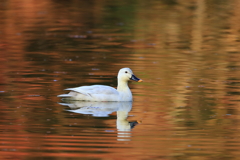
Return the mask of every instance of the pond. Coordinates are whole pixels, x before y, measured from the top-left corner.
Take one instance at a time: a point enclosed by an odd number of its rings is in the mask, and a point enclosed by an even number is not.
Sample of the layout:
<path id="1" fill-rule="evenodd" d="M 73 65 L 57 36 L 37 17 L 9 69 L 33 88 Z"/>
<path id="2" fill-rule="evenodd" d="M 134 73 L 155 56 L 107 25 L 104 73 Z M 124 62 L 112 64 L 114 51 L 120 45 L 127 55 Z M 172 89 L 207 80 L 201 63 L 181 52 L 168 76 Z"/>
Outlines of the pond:
<path id="1" fill-rule="evenodd" d="M 29 160 L 67 160 L 84 159 L 89 160 L 134 159 L 194 160 L 225 159 L 237 160 L 240 153 L 239 115 L 240 107 L 240 30 L 239 24 L 240 14 L 240 1 L 189 0 L 185 1 L 175 0 L 141 0 L 137 1 L 129 0 L 118 1 L 98 0 L 79 1 L 75 0 L 66 1 L 44 0 L 38 2 L 25 0 L 2 0 L 0 4 L 0 108 L 0 159 Z M 130 67 L 136 76 L 142 79 L 141 83 L 130 81 L 129 86 L 133 94 L 134 102 L 84 102 L 78 101 L 71 103 L 63 102 L 57 95 L 68 92 L 63 89 L 81 86 L 99 84 L 117 87 L 117 72 L 124 67 Z"/>

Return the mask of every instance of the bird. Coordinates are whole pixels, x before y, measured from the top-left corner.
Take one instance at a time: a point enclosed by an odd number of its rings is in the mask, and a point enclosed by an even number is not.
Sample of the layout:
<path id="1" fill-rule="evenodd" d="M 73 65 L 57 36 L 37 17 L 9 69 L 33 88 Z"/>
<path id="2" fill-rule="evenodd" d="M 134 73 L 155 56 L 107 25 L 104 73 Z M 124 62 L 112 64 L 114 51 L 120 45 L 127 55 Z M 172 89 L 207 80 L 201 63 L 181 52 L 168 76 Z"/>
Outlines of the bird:
<path id="1" fill-rule="evenodd" d="M 78 101 L 114 101 L 118 102 L 123 101 L 133 101 L 132 95 L 131 91 L 128 86 L 128 81 L 131 80 L 138 82 L 142 82 L 143 80 L 138 78 L 135 76 L 130 68 L 123 68 L 119 70 L 117 78 L 118 80 L 118 85 L 116 90 L 115 88 L 108 86 L 104 85 L 100 85 L 82 86 L 74 88 L 70 88 L 64 89 L 71 91 L 67 94 L 63 94 L 57 96 L 63 98 L 63 100 Z"/>

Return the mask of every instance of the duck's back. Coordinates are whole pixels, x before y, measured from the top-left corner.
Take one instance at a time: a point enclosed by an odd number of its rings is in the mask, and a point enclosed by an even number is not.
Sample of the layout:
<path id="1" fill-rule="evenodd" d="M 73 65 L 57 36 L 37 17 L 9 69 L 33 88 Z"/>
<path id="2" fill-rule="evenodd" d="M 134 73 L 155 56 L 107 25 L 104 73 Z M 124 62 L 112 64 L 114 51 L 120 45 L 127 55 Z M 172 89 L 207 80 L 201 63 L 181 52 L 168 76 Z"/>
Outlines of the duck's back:
<path id="1" fill-rule="evenodd" d="M 94 85 L 90 86 L 83 86 L 74 88 L 70 88 L 66 89 L 72 91 L 68 94 L 71 95 L 71 100 L 77 100 L 94 101 L 118 101 L 119 99 L 119 95 L 118 91 L 114 88 L 109 86 L 101 85 Z"/>

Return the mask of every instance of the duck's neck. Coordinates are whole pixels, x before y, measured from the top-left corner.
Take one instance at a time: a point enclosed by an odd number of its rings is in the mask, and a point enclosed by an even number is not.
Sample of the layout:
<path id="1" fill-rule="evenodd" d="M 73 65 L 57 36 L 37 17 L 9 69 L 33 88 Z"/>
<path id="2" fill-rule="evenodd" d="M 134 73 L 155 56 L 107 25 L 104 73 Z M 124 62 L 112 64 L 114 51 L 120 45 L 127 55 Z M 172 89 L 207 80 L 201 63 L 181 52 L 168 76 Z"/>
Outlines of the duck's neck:
<path id="1" fill-rule="evenodd" d="M 130 89 L 129 89 L 127 81 L 118 81 L 118 85 L 117 89 L 120 95 L 119 96 L 119 100 L 122 101 L 132 101 L 132 94 Z"/>
<path id="2" fill-rule="evenodd" d="M 128 86 L 128 82 L 126 81 L 120 81 L 119 79 L 117 89 L 119 92 L 126 92 L 130 91 L 129 87 Z"/>

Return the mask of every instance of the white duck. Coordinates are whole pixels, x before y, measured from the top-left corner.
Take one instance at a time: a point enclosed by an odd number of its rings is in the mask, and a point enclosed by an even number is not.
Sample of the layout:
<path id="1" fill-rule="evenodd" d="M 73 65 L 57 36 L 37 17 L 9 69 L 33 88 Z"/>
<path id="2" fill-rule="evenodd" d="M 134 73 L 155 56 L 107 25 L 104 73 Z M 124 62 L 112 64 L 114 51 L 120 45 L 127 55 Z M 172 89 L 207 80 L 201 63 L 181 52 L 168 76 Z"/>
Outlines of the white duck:
<path id="1" fill-rule="evenodd" d="M 71 91 L 67 94 L 63 94 L 57 96 L 59 97 L 63 97 L 69 100 L 73 100 L 90 101 L 132 101 L 132 94 L 128 86 L 128 82 L 129 80 L 133 80 L 139 82 L 143 81 L 135 76 L 130 68 L 123 68 L 119 70 L 117 78 L 118 78 L 118 83 L 117 90 L 114 88 L 109 86 L 103 85 L 82 86 L 81 87 L 71 88 L 65 89 Z"/>

